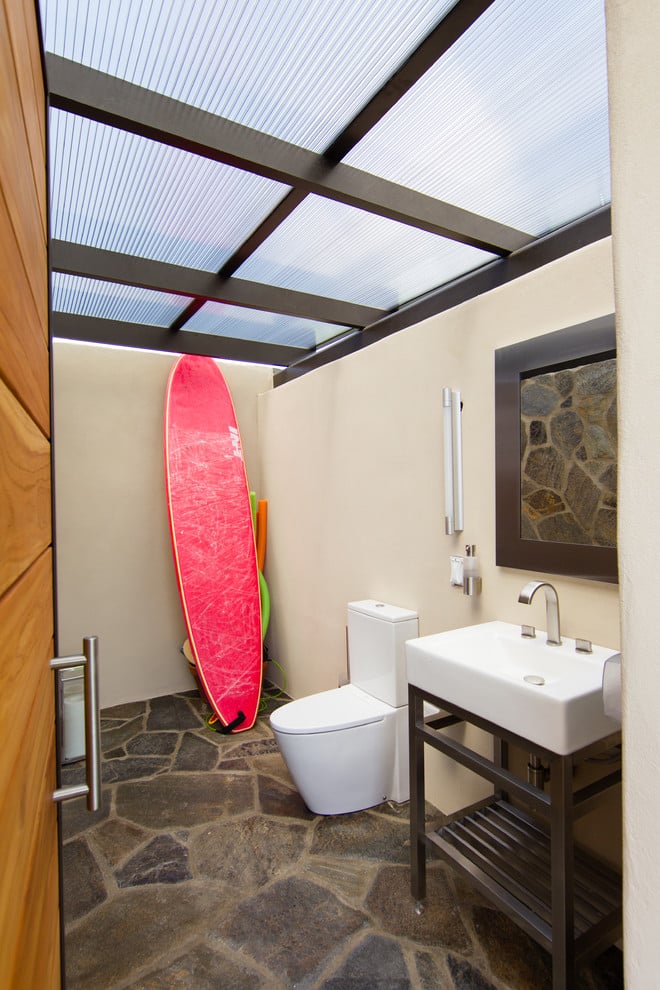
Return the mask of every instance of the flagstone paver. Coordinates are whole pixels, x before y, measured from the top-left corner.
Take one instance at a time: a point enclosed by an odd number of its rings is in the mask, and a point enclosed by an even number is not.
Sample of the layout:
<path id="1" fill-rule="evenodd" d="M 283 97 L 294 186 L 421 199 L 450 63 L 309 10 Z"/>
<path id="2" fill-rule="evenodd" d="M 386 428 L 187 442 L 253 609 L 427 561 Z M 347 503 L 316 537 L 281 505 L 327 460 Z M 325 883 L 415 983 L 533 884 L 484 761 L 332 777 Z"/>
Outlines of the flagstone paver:
<path id="1" fill-rule="evenodd" d="M 297 986 L 302 980 L 319 971 L 329 958 L 335 955 L 344 940 L 366 925 L 368 920 L 365 914 L 347 906 L 327 890 L 312 882 L 294 877 L 277 882 L 259 894 L 241 903 L 241 911 L 230 914 L 216 929 L 217 935 L 233 948 L 247 954 L 292 986 Z"/>
<path id="2" fill-rule="evenodd" d="M 145 843 L 151 837 L 151 833 L 144 829 L 131 823 L 115 818 L 108 820 L 94 830 L 93 837 L 94 844 L 111 867 L 116 867 L 139 846 Z"/>
<path id="3" fill-rule="evenodd" d="M 379 816 L 370 812 L 362 812 L 354 814 L 324 817 L 319 821 L 315 830 L 312 846 L 312 852 L 324 855 L 341 855 L 348 858 L 352 857 L 405 864 L 409 863 L 409 828 L 407 822 Z"/>
<path id="4" fill-rule="evenodd" d="M 107 899 L 107 894 L 101 871 L 89 848 L 87 841 L 77 837 L 63 847 L 63 870 L 69 879 L 67 887 L 67 897 L 65 903 L 65 916 L 67 922 L 73 921 L 85 915 Z"/>
<path id="5" fill-rule="evenodd" d="M 328 990 L 384 990 L 409 990 L 411 985 L 408 971 L 399 943 L 376 935 L 367 935 L 351 953 L 335 974 L 325 981 L 324 987 Z"/>
<path id="6" fill-rule="evenodd" d="M 233 960 L 221 957 L 202 942 L 179 957 L 170 966 L 151 972 L 148 976 L 130 984 L 127 990 L 220 990 L 273 990 L 272 977 L 247 968 L 244 963 L 239 964 Z"/>
<path id="7" fill-rule="evenodd" d="M 427 869 L 427 894 L 425 911 L 420 915 L 414 911 L 409 887 L 410 881 L 408 866 L 382 866 L 366 899 L 366 905 L 376 918 L 383 929 L 393 935 L 404 936 L 425 945 L 442 946 L 464 954 L 471 954 L 472 944 L 461 915 L 457 910 L 444 868 L 436 866 Z"/>
<path id="8" fill-rule="evenodd" d="M 199 773 L 172 773 L 148 780 L 120 783 L 117 788 L 116 806 L 118 815 L 136 823 L 155 829 L 167 830 L 178 827 L 187 827 L 215 821 L 221 818 L 255 809 L 255 790 L 253 780 L 245 774 Z"/>
<path id="9" fill-rule="evenodd" d="M 186 846 L 169 835 L 159 835 L 121 867 L 114 872 L 119 887 L 137 886 L 160 883 L 173 884 L 192 879 L 192 875 L 188 867 L 189 852 Z"/>
<path id="10" fill-rule="evenodd" d="M 214 769 L 218 761 L 218 750 L 212 740 L 208 740 L 192 732 L 184 732 L 181 741 L 173 766 L 173 770 L 184 771 L 201 771 Z"/>
<path id="11" fill-rule="evenodd" d="M 263 816 L 251 816 L 247 818 L 231 819 L 207 826 L 198 832 L 190 841 L 191 858 L 196 875 L 219 879 L 242 890 L 245 894 L 255 891 L 276 877 L 291 870 L 302 855 L 305 846 L 306 828 L 301 824 L 292 824 L 286 821 L 279 822 Z"/>

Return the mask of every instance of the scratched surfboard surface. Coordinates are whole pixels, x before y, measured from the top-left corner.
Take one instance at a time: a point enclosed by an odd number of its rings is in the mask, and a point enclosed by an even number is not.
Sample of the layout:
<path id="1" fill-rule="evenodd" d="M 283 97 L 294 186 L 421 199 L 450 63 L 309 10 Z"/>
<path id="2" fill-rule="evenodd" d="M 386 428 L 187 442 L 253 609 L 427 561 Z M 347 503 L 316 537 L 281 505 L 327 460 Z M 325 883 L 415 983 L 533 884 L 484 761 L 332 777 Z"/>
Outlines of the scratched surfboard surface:
<path id="1" fill-rule="evenodd" d="M 222 723 L 237 732 L 251 728 L 257 716 L 262 676 L 261 612 L 258 571 L 251 506 L 240 437 L 231 396 L 219 366 L 210 358 L 184 354 L 173 366 L 168 383 L 165 406 L 165 475 L 171 537 L 178 585 L 188 636 L 200 679 L 210 702 Z"/>

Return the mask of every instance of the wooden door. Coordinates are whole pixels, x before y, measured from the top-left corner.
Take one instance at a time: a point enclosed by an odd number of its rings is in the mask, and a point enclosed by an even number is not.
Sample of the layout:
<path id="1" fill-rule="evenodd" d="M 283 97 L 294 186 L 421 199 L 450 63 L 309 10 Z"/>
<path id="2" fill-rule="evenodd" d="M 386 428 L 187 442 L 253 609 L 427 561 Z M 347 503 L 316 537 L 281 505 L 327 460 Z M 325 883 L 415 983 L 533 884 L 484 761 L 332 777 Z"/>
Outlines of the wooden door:
<path id="1" fill-rule="evenodd" d="M 0 986 L 6 989 L 60 987 L 57 812 L 51 796 L 56 785 L 53 676 L 48 665 L 53 652 L 53 626 L 49 362 L 48 334 L 45 115 L 44 87 L 34 0 L 0 0 L 0 742 Z"/>

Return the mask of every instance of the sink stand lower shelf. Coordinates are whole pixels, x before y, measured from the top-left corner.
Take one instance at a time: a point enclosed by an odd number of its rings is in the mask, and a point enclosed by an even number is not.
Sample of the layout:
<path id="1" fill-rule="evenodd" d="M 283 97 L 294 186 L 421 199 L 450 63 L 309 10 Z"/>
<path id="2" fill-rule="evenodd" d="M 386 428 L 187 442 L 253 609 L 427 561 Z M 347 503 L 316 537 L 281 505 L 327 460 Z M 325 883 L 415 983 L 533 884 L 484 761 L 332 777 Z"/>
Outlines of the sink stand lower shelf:
<path id="1" fill-rule="evenodd" d="M 620 744 L 620 732 L 568 756 L 554 754 L 414 686 L 409 687 L 410 738 L 411 890 L 420 907 L 426 895 L 426 853 L 431 849 L 445 859 L 522 928 L 553 955 L 553 990 L 570 990 L 574 987 L 576 966 L 604 950 L 621 936 L 621 877 L 592 856 L 573 846 L 573 822 L 593 808 L 603 792 L 621 782 L 620 764 L 613 772 L 610 764 L 601 778 L 573 792 L 573 769 L 581 761 Z M 436 831 L 425 831 L 424 748 L 428 744 L 492 782 L 497 790 L 491 801 L 457 815 Z M 539 755 L 550 769 L 549 793 L 529 784 L 508 771 L 508 743 Z M 471 722 L 495 737 L 495 757 L 491 761 L 446 735 L 444 729 L 460 722 Z M 440 708 L 447 715 L 424 717 L 424 700 Z"/>

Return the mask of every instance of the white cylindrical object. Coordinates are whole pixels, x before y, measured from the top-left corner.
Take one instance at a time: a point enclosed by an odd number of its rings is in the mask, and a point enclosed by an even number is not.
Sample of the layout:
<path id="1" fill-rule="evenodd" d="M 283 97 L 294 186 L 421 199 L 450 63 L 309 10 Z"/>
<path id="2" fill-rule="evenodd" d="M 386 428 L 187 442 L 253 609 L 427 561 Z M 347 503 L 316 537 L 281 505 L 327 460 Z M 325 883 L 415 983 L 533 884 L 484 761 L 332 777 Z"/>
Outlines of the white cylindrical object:
<path id="1" fill-rule="evenodd" d="M 64 681 L 62 737 L 62 758 L 65 763 L 84 758 L 86 749 L 85 744 L 84 691 L 82 677 Z"/>
<path id="2" fill-rule="evenodd" d="M 453 494 L 454 516 L 454 528 L 456 532 L 462 532 L 464 528 L 463 515 L 463 479 L 462 454 L 461 391 L 452 391 L 451 395 L 453 466 Z"/>
<path id="3" fill-rule="evenodd" d="M 603 694 L 603 703 L 605 715 L 620 722 L 622 717 L 622 703 L 621 653 L 618 653 L 607 659 L 603 668 L 602 690 Z"/>
<path id="4" fill-rule="evenodd" d="M 466 554 L 463 560 L 463 592 L 465 595 L 472 596 L 480 594 L 482 589 L 481 566 L 480 560 L 476 553 L 476 545 L 466 545 Z"/>
<path id="5" fill-rule="evenodd" d="M 447 535 L 454 535 L 454 491 L 453 468 L 453 439 L 452 416 L 452 395 L 450 387 L 443 387 L 443 425 L 444 447 L 444 477 L 445 499 L 445 529 Z"/>

